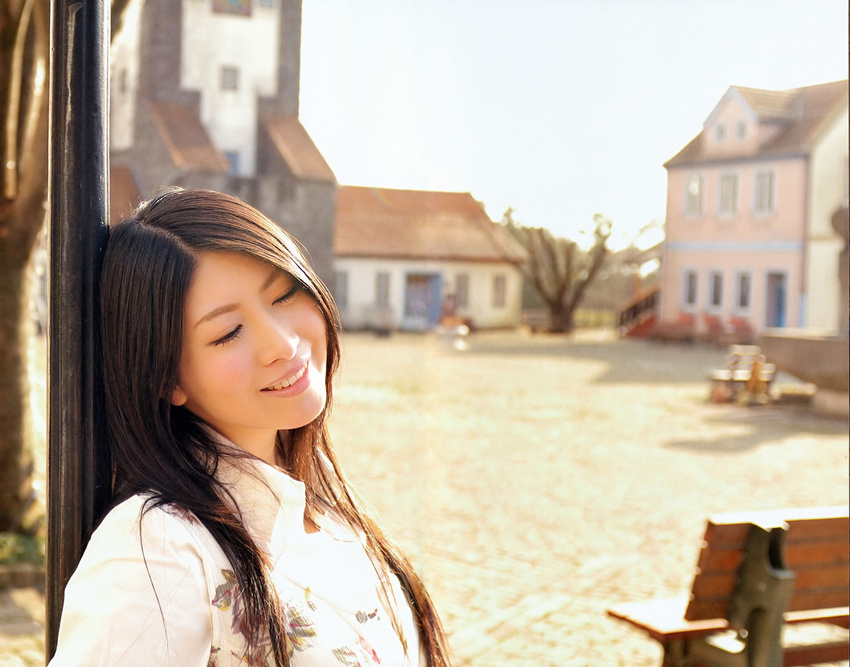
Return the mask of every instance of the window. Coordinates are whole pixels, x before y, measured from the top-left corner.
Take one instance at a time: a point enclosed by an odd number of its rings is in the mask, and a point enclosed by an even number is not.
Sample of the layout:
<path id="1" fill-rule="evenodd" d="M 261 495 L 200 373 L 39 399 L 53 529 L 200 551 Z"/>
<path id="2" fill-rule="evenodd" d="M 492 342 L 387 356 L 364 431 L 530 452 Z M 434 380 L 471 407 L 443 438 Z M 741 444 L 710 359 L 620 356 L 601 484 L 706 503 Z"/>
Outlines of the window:
<path id="1" fill-rule="evenodd" d="M 386 272 L 379 272 L 376 274 L 375 293 L 375 305 L 381 308 L 385 308 L 389 306 L 389 295 L 390 275 Z"/>
<path id="2" fill-rule="evenodd" d="M 755 208 L 757 214 L 766 215 L 774 212 L 775 202 L 775 180 L 773 171 L 759 171 L 756 176 L 756 185 Z"/>
<path id="3" fill-rule="evenodd" d="M 259 0 L 259 6 L 264 7 L 273 7 L 274 1 L 275 0 Z"/>
<path id="4" fill-rule="evenodd" d="M 686 270 L 684 274 L 683 295 L 683 309 L 687 311 L 692 311 L 696 309 L 697 303 L 697 289 L 698 285 L 697 274 L 696 270 Z"/>
<path id="5" fill-rule="evenodd" d="M 736 126 L 736 135 L 738 140 L 742 141 L 746 138 L 747 130 L 747 125 L 745 121 L 739 121 Z"/>
<path id="6" fill-rule="evenodd" d="M 697 216 L 702 214 L 702 177 L 698 175 L 692 175 L 688 178 L 687 189 L 687 196 L 686 213 L 690 216 Z"/>
<path id="7" fill-rule="evenodd" d="M 503 308 L 506 304 L 506 277 L 501 274 L 494 276 L 493 285 L 493 306 L 497 308 Z"/>
<path id="8" fill-rule="evenodd" d="M 736 213 L 737 209 L 737 174 L 722 174 L 720 184 L 720 207 L 719 211 L 721 215 L 730 215 Z"/>
<path id="9" fill-rule="evenodd" d="M 212 11 L 215 13 L 222 13 L 249 16 L 251 15 L 251 0 L 213 0 L 212 7 Z"/>
<path id="10" fill-rule="evenodd" d="M 469 274 L 459 274 L 456 276 L 455 293 L 455 303 L 457 307 L 462 308 L 469 306 Z"/>
<path id="11" fill-rule="evenodd" d="M 338 271 L 334 273 L 333 288 L 333 295 L 337 306 L 340 311 L 344 311 L 347 307 L 348 299 L 348 273 L 343 271 Z"/>
<path id="12" fill-rule="evenodd" d="M 239 83 L 239 73 L 238 68 L 231 66 L 222 66 L 220 76 L 220 86 L 222 90 L 237 90 Z"/>
<path id="13" fill-rule="evenodd" d="M 724 124 L 718 124 L 715 131 L 715 137 L 717 143 L 724 143 L 726 136 L 726 128 Z"/>
<path id="14" fill-rule="evenodd" d="M 228 170 L 229 175 L 239 175 L 239 153 L 234 151 L 224 151 L 223 154 L 229 163 Z"/>
<path id="15" fill-rule="evenodd" d="M 710 274 L 710 282 L 709 309 L 712 311 L 719 311 L 723 305 L 723 274 L 719 271 L 712 271 Z"/>
<path id="16" fill-rule="evenodd" d="M 741 314 L 748 313 L 750 309 L 752 282 L 752 277 L 750 272 L 738 272 L 736 282 L 736 291 L 735 312 Z"/>

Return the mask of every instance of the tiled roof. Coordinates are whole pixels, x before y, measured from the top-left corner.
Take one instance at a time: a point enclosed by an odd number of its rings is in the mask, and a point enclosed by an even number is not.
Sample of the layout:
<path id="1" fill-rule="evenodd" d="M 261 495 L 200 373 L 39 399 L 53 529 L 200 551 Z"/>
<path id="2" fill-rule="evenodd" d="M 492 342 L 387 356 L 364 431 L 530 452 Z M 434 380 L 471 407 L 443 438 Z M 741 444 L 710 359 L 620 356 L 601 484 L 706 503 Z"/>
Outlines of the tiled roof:
<path id="1" fill-rule="evenodd" d="M 117 221 L 126 217 L 139 205 L 141 198 L 141 194 L 132 171 L 130 167 L 125 165 L 111 165 L 110 170 L 110 221 Z"/>
<path id="2" fill-rule="evenodd" d="M 798 90 L 775 91 L 737 86 L 733 87 L 761 119 L 788 119 L 794 117 L 794 103 L 798 96 Z"/>
<path id="3" fill-rule="evenodd" d="M 275 148 L 296 178 L 304 180 L 311 180 L 335 183 L 336 179 L 332 171 L 305 129 L 296 116 L 266 115 L 261 120 L 262 124 L 269 136 Z"/>
<path id="4" fill-rule="evenodd" d="M 797 150 L 807 151 L 818 134 L 825 121 L 829 120 L 838 108 L 846 111 L 848 96 L 848 80 L 800 88 L 796 103 L 799 107 L 792 123 L 762 148 L 766 152 L 783 152 Z"/>
<path id="5" fill-rule="evenodd" d="M 714 159 L 726 159 L 744 157 L 778 155 L 792 153 L 807 154 L 822 126 L 840 110 L 846 109 L 848 94 L 848 81 L 844 80 L 784 91 L 773 91 L 739 87 L 732 87 L 750 107 L 762 122 L 779 123 L 781 130 L 755 151 L 750 150 L 740 154 L 725 152 L 721 155 L 710 155 L 704 146 L 705 129 L 664 165 L 666 167 Z"/>
<path id="6" fill-rule="evenodd" d="M 526 257 L 525 251 L 505 229 L 490 220 L 481 204 L 468 193 L 402 190 L 348 186 L 340 186 L 337 193 L 334 251 L 337 256 L 472 261 L 521 263 Z"/>
<path id="7" fill-rule="evenodd" d="M 227 172 L 229 167 L 228 161 L 214 146 L 201 121 L 196 108 L 179 104 L 159 101 L 151 103 L 152 116 L 164 143 L 176 168 L 182 168 L 210 172 Z"/>

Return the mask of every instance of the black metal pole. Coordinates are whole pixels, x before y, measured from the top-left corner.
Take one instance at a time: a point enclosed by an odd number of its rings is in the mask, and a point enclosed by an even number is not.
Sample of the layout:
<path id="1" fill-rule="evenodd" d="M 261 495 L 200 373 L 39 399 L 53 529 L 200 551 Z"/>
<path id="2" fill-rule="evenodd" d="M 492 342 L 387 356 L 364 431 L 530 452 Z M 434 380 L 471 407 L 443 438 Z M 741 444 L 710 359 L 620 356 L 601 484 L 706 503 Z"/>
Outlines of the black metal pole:
<path id="1" fill-rule="evenodd" d="M 108 71 L 110 8 L 108 0 L 51 0 L 50 127 L 49 201 L 50 209 L 50 304 L 48 360 L 48 501 L 46 653 L 48 660 L 54 655 L 65 586 L 81 555 L 107 491 L 105 484 L 97 484 L 94 446 L 101 438 L 103 418 L 102 392 L 98 390 L 99 374 L 98 292 L 97 284 L 108 228 L 109 183 L 108 134 Z"/>

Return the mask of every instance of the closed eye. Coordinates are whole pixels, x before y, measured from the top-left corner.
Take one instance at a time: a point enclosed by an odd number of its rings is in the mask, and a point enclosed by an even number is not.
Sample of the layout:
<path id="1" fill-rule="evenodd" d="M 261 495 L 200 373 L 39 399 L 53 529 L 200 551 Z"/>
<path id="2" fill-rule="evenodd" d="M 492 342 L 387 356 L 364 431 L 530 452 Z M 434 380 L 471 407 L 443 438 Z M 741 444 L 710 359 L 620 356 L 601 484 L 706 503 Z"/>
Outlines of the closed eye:
<path id="1" fill-rule="evenodd" d="M 214 341 L 213 344 L 215 346 L 226 345 L 226 344 L 235 340 L 241 335 L 242 331 L 242 325 L 238 325 L 222 337 Z"/>
<path id="2" fill-rule="evenodd" d="M 278 304 L 286 303 L 292 300 L 296 294 L 300 291 L 302 287 L 300 283 L 294 282 L 293 286 L 285 293 L 278 297 L 273 303 Z"/>

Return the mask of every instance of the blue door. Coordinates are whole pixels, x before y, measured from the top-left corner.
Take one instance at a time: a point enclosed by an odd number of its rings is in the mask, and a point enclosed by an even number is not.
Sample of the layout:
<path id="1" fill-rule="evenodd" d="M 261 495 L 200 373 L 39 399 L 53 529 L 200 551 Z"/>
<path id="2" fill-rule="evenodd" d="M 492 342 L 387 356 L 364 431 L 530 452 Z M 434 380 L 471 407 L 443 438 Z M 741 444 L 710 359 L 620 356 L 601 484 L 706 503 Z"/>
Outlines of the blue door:
<path id="1" fill-rule="evenodd" d="M 767 303 L 766 326 L 779 328 L 787 326 L 787 277 L 785 273 L 768 273 L 767 278 Z"/>
<path id="2" fill-rule="evenodd" d="M 402 328 L 406 330 L 417 331 L 427 331 L 438 323 L 440 311 L 441 275 L 436 273 L 416 273 L 406 275 L 404 313 Z"/>

